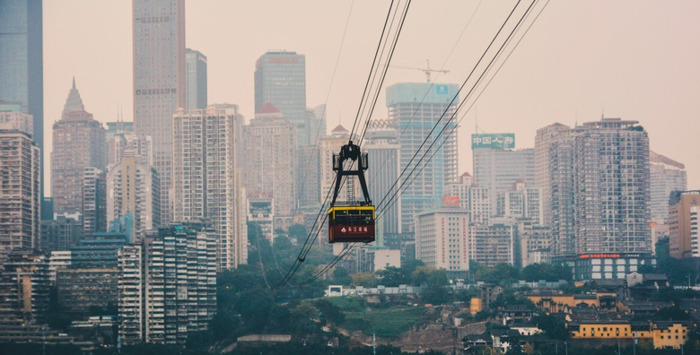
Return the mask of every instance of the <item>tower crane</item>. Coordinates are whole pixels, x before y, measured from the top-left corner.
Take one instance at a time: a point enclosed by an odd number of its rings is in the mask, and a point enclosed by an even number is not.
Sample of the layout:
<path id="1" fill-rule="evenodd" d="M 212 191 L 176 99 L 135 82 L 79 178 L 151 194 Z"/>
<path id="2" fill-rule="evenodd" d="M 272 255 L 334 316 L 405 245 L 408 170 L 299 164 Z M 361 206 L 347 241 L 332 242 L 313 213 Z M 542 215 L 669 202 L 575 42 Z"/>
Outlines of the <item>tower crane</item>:
<path id="1" fill-rule="evenodd" d="M 413 70 L 420 70 L 424 72 L 425 72 L 427 81 L 429 84 L 431 81 L 431 73 L 434 72 L 444 73 L 445 74 L 449 72 L 449 70 L 437 69 L 432 69 L 430 68 L 430 64 L 428 59 L 426 59 L 426 68 L 411 67 L 395 66 L 395 68 Z"/>

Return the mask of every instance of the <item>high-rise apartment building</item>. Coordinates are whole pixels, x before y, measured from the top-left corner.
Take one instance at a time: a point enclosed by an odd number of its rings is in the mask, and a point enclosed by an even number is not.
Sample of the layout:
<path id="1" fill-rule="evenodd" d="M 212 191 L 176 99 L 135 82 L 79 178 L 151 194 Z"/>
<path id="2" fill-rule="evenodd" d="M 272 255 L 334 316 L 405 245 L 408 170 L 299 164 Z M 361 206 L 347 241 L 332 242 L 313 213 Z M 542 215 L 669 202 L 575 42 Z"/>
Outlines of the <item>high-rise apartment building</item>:
<path id="1" fill-rule="evenodd" d="M 312 145 L 307 115 L 306 96 L 305 56 L 295 52 L 277 51 L 275 52 L 267 52 L 256 61 L 255 74 L 255 109 L 256 113 L 262 110 L 267 104 L 271 104 L 279 110 L 282 114 L 295 128 L 295 148 L 305 146 Z"/>
<path id="2" fill-rule="evenodd" d="M 224 107 L 210 106 L 206 109 L 192 110 L 187 111 L 180 109 L 174 116 L 173 197 L 173 219 L 179 222 L 207 222 L 218 235 L 217 261 L 219 270 L 231 269 L 247 262 L 247 234 L 245 197 L 243 193 L 239 163 L 237 159 L 239 145 L 237 138 L 242 127 L 243 116 L 239 114 L 237 106 Z"/>
<path id="3" fill-rule="evenodd" d="M 33 120 L 33 132 L 29 132 L 40 151 L 40 167 L 41 171 L 40 198 L 43 197 L 44 166 L 43 111 L 43 19 L 42 0 L 0 0 L 0 102 L 11 103 L 20 105 L 20 111 L 31 115 Z"/>
<path id="4" fill-rule="evenodd" d="M 401 194 L 401 223 L 403 231 L 411 231 L 414 226 L 414 218 L 416 214 L 434 207 L 438 205 L 442 197 L 444 185 L 457 180 L 457 135 L 449 133 L 456 128 L 456 123 L 450 120 L 459 102 L 457 84 L 417 83 L 398 83 L 387 88 L 386 93 L 389 119 L 396 121 L 398 130 L 401 159 L 401 170 L 406 169 L 407 173 L 416 168 L 410 183 Z M 443 127 L 445 131 L 417 168 L 416 165 Z M 429 138 L 428 142 L 419 149 L 425 137 Z M 411 160 L 418 150 L 416 158 Z"/>
<path id="5" fill-rule="evenodd" d="M 271 103 L 256 112 L 255 118 L 251 120 L 249 125 L 244 127 L 244 154 L 245 158 L 244 183 L 249 198 L 274 198 L 275 218 L 275 225 L 284 228 L 289 225 L 292 214 L 296 207 L 296 133 L 295 126 L 288 120 Z"/>
<path id="6" fill-rule="evenodd" d="M 162 209 L 161 218 L 165 224 L 170 220 L 169 192 L 172 184 L 173 116 L 177 109 L 186 107 L 186 65 L 185 42 L 185 0 L 165 0 L 161 1 L 143 0 L 133 0 L 133 78 L 134 112 L 133 117 L 135 133 L 140 136 L 150 136 L 153 141 L 154 166 L 161 177 L 161 201 Z"/>
<path id="7" fill-rule="evenodd" d="M 401 233 L 401 195 L 397 193 L 400 184 L 398 180 L 400 173 L 400 145 L 398 141 L 398 132 L 396 128 L 396 122 L 392 120 L 373 120 L 368 123 L 365 143 L 361 148 L 368 156 L 368 169 L 365 175 L 367 182 L 370 197 L 376 206 L 386 196 L 385 206 L 382 213 L 383 217 L 377 222 L 376 239 L 382 242 L 384 233 L 390 233 L 394 234 Z M 387 203 L 394 193 L 394 200 L 392 204 Z"/>
<path id="8" fill-rule="evenodd" d="M 92 167 L 87 167 L 83 169 L 82 182 L 82 206 L 81 211 L 83 226 L 83 234 L 89 234 L 100 232 L 105 232 L 107 229 L 106 206 L 106 175 L 102 170 Z"/>
<path id="9" fill-rule="evenodd" d="M 153 167 L 153 143 L 151 137 L 146 136 L 146 137 L 134 135 L 134 134 L 121 133 L 113 136 L 108 142 L 108 166 L 120 163 L 124 158 L 131 157 L 135 157 L 137 162 L 145 164 L 148 166 Z"/>
<path id="10" fill-rule="evenodd" d="M 416 259 L 423 261 L 425 265 L 444 269 L 448 271 L 469 271 L 470 252 L 468 215 L 466 210 L 457 206 L 444 206 L 431 210 L 422 212 L 416 215 L 415 222 L 415 235 Z"/>
<path id="11" fill-rule="evenodd" d="M 468 212 L 468 224 L 488 225 L 490 218 L 490 212 L 489 189 L 475 185 L 472 176 L 466 172 L 459 177 L 459 181 L 447 184 L 444 189 L 444 194 L 447 198 L 456 199 L 457 204 Z"/>
<path id="12" fill-rule="evenodd" d="M 541 188 L 544 224 L 548 226 L 552 226 L 552 194 L 553 194 L 551 182 L 562 178 L 561 176 L 552 176 L 550 168 L 550 157 L 559 157 L 556 151 L 550 153 L 554 142 L 559 142 L 567 137 L 570 127 L 559 123 L 555 123 L 537 130 L 535 141 L 535 154 L 534 158 L 535 172 L 535 187 Z M 554 193 L 559 193 L 558 200 L 561 200 L 561 191 L 555 189 Z"/>
<path id="13" fill-rule="evenodd" d="M 470 225 L 468 234 L 470 246 L 469 250 L 470 254 L 470 259 L 482 266 L 487 267 L 493 267 L 501 263 L 515 265 L 515 246 L 517 230 L 515 225 L 495 223 L 490 225 Z"/>
<path id="14" fill-rule="evenodd" d="M 321 155 L 320 146 L 316 145 L 301 147 L 297 150 L 298 163 L 297 168 L 297 192 L 298 208 L 303 209 L 318 210 L 322 201 L 320 183 L 321 185 Z"/>
<path id="15" fill-rule="evenodd" d="M 39 148 L 27 133 L 15 130 L 0 130 L 0 252 L 8 251 L 14 249 L 31 249 L 39 247 L 40 227 L 40 155 Z"/>
<path id="16" fill-rule="evenodd" d="M 54 198 L 54 212 L 58 214 L 69 214 L 82 213 L 82 178 L 84 167 L 94 167 L 104 171 L 106 167 L 106 147 L 104 129 L 100 123 L 93 119 L 93 115 L 86 112 L 74 81 L 63 110 L 62 118 L 53 125 L 53 150 L 51 154 L 52 186 L 52 194 Z"/>
<path id="17" fill-rule="evenodd" d="M 149 233 L 141 242 L 123 247 L 118 253 L 118 331 L 124 345 L 132 345 L 140 342 L 184 345 L 193 333 L 206 331 L 216 311 L 216 267 L 217 233 L 196 224 L 175 224 Z"/>
<path id="18" fill-rule="evenodd" d="M 649 206 L 650 199 L 649 142 L 646 131 L 634 121 L 625 121 L 618 118 L 603 118 L 599 121 L 590 122 L 561 133 L 563 138 L 551 144 L 549 151 L 553 244 L 555 255 L 594 253 L 649 253 L 651 249 L 650 217 Z"/>
<path id="19" fill-rule="evenodd" d="M 697 249 L 697 245 L 693 245 L 693 214 L 691 210 L 696 207 L 700 206 L 700 191 L 674 191 L 669 198 L 669 219 L 668 223 L 669 227 L 669 247 L 670 255 L 675 258 L 686 258 L 693 257 L 694 249 Z"/>
<path id="20" fill-rule="evenodd" d="M 48 256 L 28 250 L 14 250 L 9 253 L 3 263 L 4 268 L 0 273 L 0 325 L 0 333 L 5 340 L 11 340 L 20 334 L 22 329 L 15 333 L 7 332 L 6 324 L 11 324 L 17 320 L 21 320 L 23 326 L 28 326 L 37 322 L 45 316 L 49 306 L 49 295 L 50 285 Z"/>
<path id="21" fill-rule="evenodd" d="M 199 51 L 186 48 L 186 81 L 187 103 L 186 107 L 188 110 L 197 109 L 203 109 L 207 107 L 207 57 Z"/>
<path id="22" fill-rule="evenodd" d="M 669 203 L 669 199 L 673 191 L 683 191 L 687 190 L 687 176 L 684 164 L 678 162 L 650 150 L 650 178 L 651 220 L 658 224 L 666 224 L 668 220 Z"/>
<path id="23" fill-rule="evenodd" d="M 521 180 L 530 186 L 535 186 L 534 149 L 525 149 L 515 150 L 515 134 L 505 134 L 472 134 L 472 141 L 474 178 L 476 185 L 489 189 L 490 208 L 492 216 L 496 216 L 498 212 L 497 205 L 497 195 L 510 190 L 517 181 Z"/>
<path id="24" fill-rule="evenodd" d="M 523 180 L 518 180 L 510 191 L 502 192 L 498 194 L 497 207 L 497 216 L 510 217 L 518 219 L 525 218 L 533 220 L 538 225 L 543 225 L 543 216 L 541 194 L 541 189 L 528 186 Z"/>
<path id="25" fill-rule="evenodd" d="M 134 219 L 134 233 L 139 240 L 145 236 L 145 232 L 156 228 L 161 225 L 160 218 L 160 181 L 157 171 L 150 166 L 139 161 L 138 157 L 125 157 L 117 164 L 111 165 L 107 174 L 107 209 L 106 213 L 108 223 L 130 213 Z"/>

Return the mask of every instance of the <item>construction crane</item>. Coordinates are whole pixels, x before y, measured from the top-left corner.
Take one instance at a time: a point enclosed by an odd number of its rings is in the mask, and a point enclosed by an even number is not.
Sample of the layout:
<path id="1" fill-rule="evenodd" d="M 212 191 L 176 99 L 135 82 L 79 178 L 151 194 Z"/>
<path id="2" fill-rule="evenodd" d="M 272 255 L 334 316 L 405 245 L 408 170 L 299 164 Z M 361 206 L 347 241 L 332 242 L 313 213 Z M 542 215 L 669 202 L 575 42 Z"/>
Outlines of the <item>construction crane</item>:
<path id="1" fill-rule="evenodd" d="M 396 68 L 401 69 L 416 70 L 420 70 L 424 72 L 425 72 L 427 81 L 429 84 L 431 81 L 431 73 L 434 72 L 444 73 L 445 74 L 449 72 L 449 70 L 435 69 L 431 69 L 430 66 L 429 61 L 430 60 L 426 59 L 426 67 L 424 68 L 413 67 L 393 66 Z"/>

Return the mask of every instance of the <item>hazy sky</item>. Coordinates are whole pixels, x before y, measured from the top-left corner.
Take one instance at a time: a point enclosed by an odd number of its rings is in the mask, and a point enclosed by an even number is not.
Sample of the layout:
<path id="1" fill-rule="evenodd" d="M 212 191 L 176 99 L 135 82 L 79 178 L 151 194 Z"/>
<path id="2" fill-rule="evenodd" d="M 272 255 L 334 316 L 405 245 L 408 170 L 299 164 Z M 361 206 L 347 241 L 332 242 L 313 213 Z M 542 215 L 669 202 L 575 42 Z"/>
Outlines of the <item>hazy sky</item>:
<path id="1" fill-rule="evenodd" d="M 700 9 L 699 1 L 552 1 L 465 119 L 459 130 L 460 172 L 473 170 L 468 136 L 475 132 L 475 118 L 484 132 L 515 132 L 517 148 L 533 147 L 536 129 L 557 121 L 569 125 L 601 119 L 601 115 L 639 121 L 648 130 L 651 149 L 687 165 L 689 188 L 700 189 L 700 164 L 698 140 L 700 136 L 700 21 L 696 20 Z M 256 59 L 267 51 L 285 49 L 306 55 L 307 104 L 310 108 L 328 101 L 328 130 L 339 123 L 351 127 L 389 2 L 376 0 L 336 1 L 321 0 L 273 1 L 188 0 L 186 8 L 186 47 L 201 51 L 208 57 L 209 103 L 237 103 L 248 120 L 254 115 L 254 90 L 253 73 Z M 116 120 L 121 110 L 124 121 L 132 121 L 132 32 L 131 1 L 44 0 L 45 145 L 51 147 L 52 124 L 59 118 L 74 75 L 87 111 L 103 122 Z M 443 67 L 451 72 L 437 77 L 435 81 L 461 84 L 516 1 L 440 0 L 413 0 L 392 64 L 393 66 L 423 67 L 427 58 L 433 68 Z M 425 81 L 422 71 L 390 68 L 385 84 Z M 344 28 L 352 6 L 350 21 L 332 87 L 331 80 Z M 383 94 L 373 117 L 384 118 L 387 114 Z M 478 5 L 478 11 L 459 42 L 460 33 Z"/>

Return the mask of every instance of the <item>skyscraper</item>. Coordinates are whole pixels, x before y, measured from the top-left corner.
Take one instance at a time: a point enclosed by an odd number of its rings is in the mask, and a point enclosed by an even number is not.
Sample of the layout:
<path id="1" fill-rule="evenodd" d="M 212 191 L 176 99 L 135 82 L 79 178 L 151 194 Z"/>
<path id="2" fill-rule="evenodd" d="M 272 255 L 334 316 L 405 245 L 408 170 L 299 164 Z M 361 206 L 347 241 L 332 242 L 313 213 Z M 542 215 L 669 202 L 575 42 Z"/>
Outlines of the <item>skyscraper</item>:
<path id="1" fill-rule="evenodd" d="M 373 120 L 369 123 L 366 135 L 366 140 L 362 148 L 364 152 L 368 153 L 368 169 L 366 175 L 370 197 L 375 204 L 379 203 L 384 196 L 390 196 L 396 193 L 400 185 L 397 181 L 400 173 L 400 146 L 398 140 L 398 132 L 396 128 L 396 122 L 392 120 Z M 394 204 L 385 206 L 383 217 L 378 222 L 377 239 L 381 241 L 383 233 L 401 233 L 401 197 L 399 193 Z"/>
<path id="2" fill-rule="evenodd" d="M 198 51 L 187 48 L 186 51 L 186 77 L 187 103 L 186 107 L 188 110 L 197 109 L 203 109 L 207 107 L 207 56 Z"/>
<path id="3" fill-rule="evenodd" d="M 523 149 L 515 150 L 515 134 L 505 134 L 472 134 L 472 141 L 474 179 L 476 184 L 489 190 L 491 216 L 497 215 L 497 197 L 499 193 L 503 193 L 510 190 L 517 181 L 521 180 L 533 187 L 535 183 L 534 149 Z"/>
<path id="4" fill-rule="evenodd" d="M 19 104 L 22 111 L 33 116 L 33 124 L 34 130 L 32 136 L 40 150 L 41 187 L 41 197 L 43 197 L 44 166 L 43 119 L 43 33 L 42 0 L 0 0 L 0 102 L 7 102 Z"/>
<path id="5" fill-rule="evenodd" d="M 684 164 L 678 162 L 650 150 L 650 174 L 651 179 L 650 183 L 651 195 L 651 220 L 658 224 L 667 224 L 669 216 L 669 197 L 673 191 L 683 191 L 687 190 L 687 176 Z"/>
<path id="6" fill-rule="evenodd" d="M 205 331 L 216 312 L 216 233 L 197 224 L 175 224 L 151 232 L 139 243 L 125 246 L 118 251 L 118 331 L 124 345 L 133 345 L 141 342 L 184 345 L 192 334 Z"/>
<path id="7" fill-rule="evenodd" d="M 272 104 L 268 104 L 261 109 L 257 111 L 255 117 L 244 129 L 245 156 L 244 183 L 249 198 L 274 198 L 275 225 L 285 229 L 289 224 L 292 213 L 296 206 L 296 143 L 296 133 L 295 126 L 288 120 Z"/>
<path id="8" fill-rule="evenodd" d="M 698 208 L 700 208 L 700 191 L 674 191 L 669 198 L 669 247 L 670 255 L 675 258 L 682 258 L 697 257 L 700 251 L 697 243 L 699 242 L 697 228 L 697 220 Z"/>
<path id="9" fill-rule="evenodd" d="M 107 176 L 107 221 L 110 222 L 129 213 L 133 213 L 135 234 L 139 240 L 145 236 L 145 231 L 157 228 L 160 224 L 160 183 L 158 173 L 150 166 L 141 162 L 137 157 L 125 157 L 118 163 L 110 166 Z"/>
<path id="10" fill-rule="evenodd" d="M 470 224 L 488 225 L 490 218 L 490 212 L 489 189 L 475 185 L 472 176 L 466 172 L 460 176 L 459 181 L 447 184 L 444 189 L 444 195 L 449 197 L 458 199 L 458 205 L 466 210 L 468 214 L 468 218 L 467 222 Z"/>
<path id="11" fill-rule="evenodd" d="M 305 56 L 294 52 L 280 51 L 282 52 L 267 52 L 257 60 L 255 71 L 255 109 L 257 113 L 267 104 L 271 104 L 278 109 L 287 120 L 295 126 L 297 135 L 296 140 L 297 147 L 312 145 L 307 117 L 306 96 Z"/>
<path id="12" fill-rule="evenodd" d="M 53 124 L 53 150 L 51 154 L 52 184 L 52 193 L 54 197 L 54 212 L 60 214 L 67 214 L 82 213 L 82 185 L 83 169 L 87 167 L 94 167 L 104 171 L 106 166 L 106 147 L 104 129 L 100 123 L 93 119 L 93 115 L 85 111 L 80 95 L 74 81 L 65 104 L 61 119 Z"/>
<path id="13" fill-rule="evenodd" d="M 173 115 L 178 108 L 184 108 L 186 104 L 186 67 L 185 44 L 185 0 L 165 0 L 161 1 L 143 0 L 133 0 L 133 50 L 134 112 L 133 117 L 136 134 L 140 136 L 150 136 L 153 140 L 154 165 L 161 178 L 161 191 L 162 219 L 164 224 L 170 220 L 169 195 L 172 177 Z"/>
<path id="14" fill-rule="evenodd" d="M 552 188 L 550 184 L 551 177 L 549 164 L 550 162 L 550 155 L 556 155 L 557 152 L 550 153 L 551 148 L 553 143 L 565 138 L 567 133 L 571 127 L 558 123 L 554 123 L 537 130 L 535 141 L 535 154 L 534 158 L 535 170 L 535 187 L 541 188 L 542 196 L 541 194 L 542 201 L 544 224 L 548 226 L 552 226 Z"/>
<path id="15" fill-rule="evenodd" d="M 403 232 L 413 230 L 415 214 L 437 206 L 442 197 L 444 185 L 457 180 L 457 134 L 446 135 L 456 127 L 456 123 L 448 123 L 450 118 L 455 112 L 459 98 L 457 97 L 458 85 L 454 84 L 419 83 L 398 83 L 387 88 L 386 93 L 389 118 L 397 122 L 401 157 L 401 170 L 405 169 L 425 138 L 429 135 L 429 142 L 422 147 L 413 161 L 406 171 L 410 172 L 442 129 L 448 124 L 444 134 L 427 155 L 420 165 L 416 168 L 411 182 L 401 194 L 402 201 L 401 222 Z M 427 161 L 441 143 L 441 147 L 434 155 L 431 161 Z M 430 133 L 436 124 L 436 128 Z"/>
<path id="16" fill-rule="evenodd" d="M 83 169 L 82 184 L 82 209 L 81 213 L 83 217 L 83 234 L 92 234 L 98 232 L 106 232 L 107 228 L 106 211 L 106 180 L 104 171 L 93 167 L 87 167 Z"/>
<path id="17" fill-rule="evenodd" d="M 173 187 L 174 192 L 173 207 L 173 220 L 180 222 L 201 222 L 210 225 L 218 237 L 217 244 L 218 270 L 235 268 L 239 265 L 247 263 L 247 243 L 246 210 L 236 149 L 239 145 L 236 139 L 242 126 L 243 117 L 238 112 L 237 105 L 228 108 L 213 106 L 207 108 L 187 111 L 181 109 L 174 115 L 174 140 Z"/>
<path id="18" fill-rule="evenodd" d="M 40 153 L 38 147 L 27 133 L 15 130 L 0 130 L 0 253 L 14 249 L 24 249 L 29 250 L 39 247 L 40 227 L 40 162 Z"/>
<path id="19" fill-rule="evenodd" d="M 634 121 L 625 121 L 618 118 L 602 118 L 601 121 L 590 122 L 561 133 L 564 138 L 553 143 L 549 151 L 550 183 L 552 194 L 553 246 L 557 255 L 591 253 L 651 253 L 651 243 L 649 201 L 650 203 L 649 141 L 646 131 Z M 610 272 L 611 277 L 620 277 L 616 273 Z"/>

